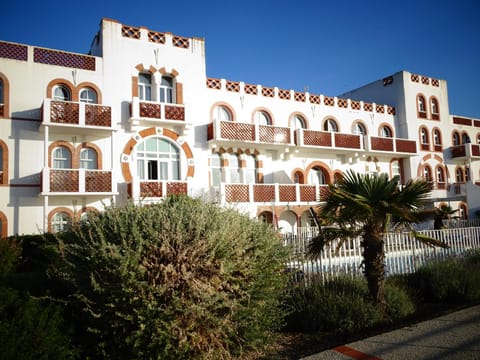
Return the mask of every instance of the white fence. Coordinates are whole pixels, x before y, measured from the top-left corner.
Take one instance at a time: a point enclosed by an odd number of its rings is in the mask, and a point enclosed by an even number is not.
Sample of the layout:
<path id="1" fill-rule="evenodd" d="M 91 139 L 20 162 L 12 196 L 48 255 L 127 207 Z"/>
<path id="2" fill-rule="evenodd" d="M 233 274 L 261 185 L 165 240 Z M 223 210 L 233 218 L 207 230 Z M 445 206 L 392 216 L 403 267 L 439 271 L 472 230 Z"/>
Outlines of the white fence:
<path id="1" fill-rule="evenodd" d="M 449 229 L 420 231 L 419 233 L 444 242 L 449 245 L 447 249 L 426 245 L 416 240 L 408 233 L 390 233 L 385 236 L 385 263 L 386 275 L 414 272 L 419 267 L 432 260 L 461 255 L 472 250 L 480 248 L 480 227 L 471 227 L 467 228 L 453 228 Z M 299 229 L 296 234 L 284 234 L 284 245 L 290 247 L 292 252 L 288 266 L 289 270 L 296 273 L 297 279 L 301 279 L 308 283 L 312 281 L 324 280 L 340 274 L 362 275 L 362 249 L 360 245 L 360 237 L 343 244 L 336 254 L 337 243 L 333 243 L 325 247 L 320 257 L 312 258 L 308 256 L 308 244 L 316 233 L 316 228 Z"/>

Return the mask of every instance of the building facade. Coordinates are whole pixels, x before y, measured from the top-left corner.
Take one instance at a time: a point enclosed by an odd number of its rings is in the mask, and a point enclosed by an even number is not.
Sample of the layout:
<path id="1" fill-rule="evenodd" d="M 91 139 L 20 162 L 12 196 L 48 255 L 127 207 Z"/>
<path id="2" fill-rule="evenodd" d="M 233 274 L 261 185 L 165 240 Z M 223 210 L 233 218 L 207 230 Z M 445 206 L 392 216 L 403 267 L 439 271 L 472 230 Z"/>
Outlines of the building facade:
<path id="1" fill-rule="evenodd" d="M 322 201 L 328 193 L 328 186 L 347 170 L 400 176 L 403 183 L 413 178 L 424 178 L 433 182 L 432 206 L 448 204 L 464 218 L 475 217 L 480 208 L 480 120 L 450 115 L 446 81 L 402 71 L 337 97 L 328 96 L 207 77 L 204 41 L 122 24 L 114 20 L 103 19 L 88 54 L 78 54 L 26 45 L 0 41 L 0 223 L 2 236 L 64 230 L 88 211 L 98 211 L 114 203 L 120 205 L 132 200 L 139 203 L 157 202 L 169 194 L 183 193 L 236 208 L 240 211 L 272 223 L 283 232 L 310 225 L 309 209 Z"/>

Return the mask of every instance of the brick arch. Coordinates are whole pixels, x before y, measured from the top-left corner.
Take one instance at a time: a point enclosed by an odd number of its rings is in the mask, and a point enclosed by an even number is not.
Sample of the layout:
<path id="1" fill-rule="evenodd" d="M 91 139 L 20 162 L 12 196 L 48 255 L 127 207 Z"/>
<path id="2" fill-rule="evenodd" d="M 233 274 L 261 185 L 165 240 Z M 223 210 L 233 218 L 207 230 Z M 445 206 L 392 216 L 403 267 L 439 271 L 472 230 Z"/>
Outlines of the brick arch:
<path id="1" fill-rule="evenodd" d="M 213 122 L 215 108 L 218 106 L 223 106 L 227 108 L 229 110 L 232 117 L 232 122 L 233 122 L 237 121 L 237 117 L 235 111 L 231 105 L 225 102 L 221 101 L 217 102 L 215 102 L 212 106 L 210 110 L 210 118 Z"/>
<path id="2" fill-rule="evenodd" d="M 295 175 L 295 174 L 299 174 L 300 175 L 299 180 L 299 184 L 305 184 L 305 172 L 303 169 L 299 168 L 296 168 L 292 170 L 290 178 L 294 181 Z"/>
<path id="3" fill-rule="evenodd" d="M 325 172 L 327 184 L 331 184 L 333 181 L 333 175 L 332 171 L 329 167 L 328 165 L 321 161 L 314 161 L 307 166 L 305 170 L 305 178 L 308 179 L 309 172 L 314 168 L 317 167 L 321 168 Z"/>
<path id="4" fill-rule="evenodd" d="M 76 87 L 69 81 L 65 79 L 54 79 L 48 83 L 46 91 L 46 97 L 51 99 L 52 97 L 53 99 L 53 88 L 57 85 L 63 85 L 69 89 L 72 97 L 71 100 L 74 101 L 78 101 L 78 92 L 76 91 Z"/>
<path id="5" fill-rule="evenodd" d="M 273 115 L 271 111 L 265 107 L 256 107 L 252 112 L 251 119 L 251 123 L 254 124 L 255 124 L 255 118 L 254 118 L 257 111 L 262 111 L 268 114 L 269 118 L 270 117 L 272 127 L 275 123 L 275 121 Z"/>
<path id="6" fill-rule="evenodd" d="M 304 113 L 298 111 L 294 111 L 289 117 L 289 127 L 293 127 L 293 118 L 297 115 L 301 117 L 305 122 L 305 129 L 309 129 L 310 128 L 309 121 L 307 117 Z"/>
<path id="7" fill-rule="evenodd" d="M 77 93 L 77 98 L 80 99 L 80 90 L 87 87 L 91 88 L 96 92 L 97 98 L 97 102 L 98 104 L 102 104 L 102 94 L 100 88 L 95 84 L 91 82 L 82 82 L 76 86 L 75 90 Z"/>
<path id="8" fill-rule="evenodd" d="M 52 152 L 54 148 L 62 146 L 66 147 L 70 152 L 72 167 L 73 168 L 74 168 L 75 156 L 75 150 L 73 146 L 73 145 L 68 142 L 63 140 L 59 140 L 49 145 L 48 152 L 48 167 L 51 168 L 52 166 Z"/>
<path id="9" fill-rule="evenodd" d="M 378 125 L 378 136 L 381 136 L 382 132 L 382 129 L 385 127 L 389 128 L 390 131 L 392 135 L 392 138 L 395 137 L 395 132 L 393 128 L 390 123 L 383 122 Z"/>
<path id="10" fill-rule="evenodd" d="M 368 127 L 363 120 L 359 119 L 357 119 L 352 122 L 351 131 L 351 133 L 354 133 L 355 125 L 357 123 L 362 125 L 365 130 L 366 134 L 364 135 L 368 135 L 369 131 L 368 132 Z"/>
<path id="11" fill-rule="evenodd" d="M 335 179 L 340 179 L 344 177 L 343 171 L 339 170 L 334 170 L 333 173 L 333 182 L 334 182 L 338 181 Z"/>
<path id="12" fill-rule="evenodd" d="M 2 238 L 6 238 L 8 235 L 8 221 L 6 215 L 2 212 L 0 210 L 0 225 L 1 223 L 0 232 L 0 241 Z"/>
<path id="13" fill-rule="evenodd" d="M 437 97 L 435 96 L 430 96 L 428 100 L 428 110 L 430 114 L 431 119 L 434 120 L 440 120 L 440 103 Z M 434 114 L 432 111 L 432 101 L 435 101 L 437 106 L 437 113 Z"/>
<path id="14" fill-rule="evenodd" d="M 7 144 L 4 141 L 0 140 L 0 147 L 2 150 L 2 161 L 3 167 L 0 171 L 2 171 L 2 174 L 0 178 L 0 185 L 6 185 L 8 184 L 9 176 L 8 172 L 9 168 L 8 159 L 9 159 L 8 148 Z"/>
<path id="15" fill-rule="evenodd" d="M 330 119 L 334 121 L 336 123 L 337 127 L 337 132 L 341 132 L 341 129 L 340 122 L 335 116 L 331 115 L 327 115 L 322 119 L 320 123 L 321 125 L 321 131 L 325 131 L 324 129 L 324 125 L 326 121 Z"/>
<path id="16" fill-rule="evenodd" d="M 80 221 L 82 214 L 88 212 L 99 213 L 99 211 L 97 208 L 90 206 L 85 206 L 78 210 L 74 213 L 74 217 L 75 221 Z"/>
<path id="17" fill-rule="evenodd" d="M 195 168 L 193 158 L 193 153 L 187 142 L 177 142 L 180 136 L 175 132 L 169 129 L 152 127 L 145 129 L 134 135 L 127 142 L 121 155 L 121 164 L 122 174 L 126 182 L 131 182 L 133 178 L 130 167 L 131 154 L 135 146 L 146 138 L 154 135 L 163 136 L 176 143 L 179 148 L 183 151 L 187 159 L 187 170 L 186 177 L 193 177 Z"/>
<path id="18" fill-rule="evenodd" d="M 102 159 L 102 152 L 100 148 L 95 144 L 88 142 L 83 142 L 77 146 L 74 151 L 74 156 L 72 160 L 75 159 L 72 163 L 74 168 L 79 168 L 80 166 L 80 154 L 82 149 L 86 148 L 90 148 L 94 150 L 96 152 L 97 156 L 97 170 L 102 170 L 103 166 Z"/>
<path id="19" fill-rule="evenodd" d="M 64 207 L 57 207 L 50 211 L 48 215 L 48 232 L 52 232 L 52 219 L 54 215 L 60 212 L 65 212 L 71 218 L 72 224 L 75 220 L 74 213 L 71 209 Z"/>
<path id="20" fill-rule="evenodd" d="M 0 118 L 9 118 L 9 112 L 10 92 L 10 85 L 8 79 L 4 74 L 0 72 L 0 79 L 3 83 L 3 98 L 4 96 L 3 103 L 3 111 L 0 111 Z"/>

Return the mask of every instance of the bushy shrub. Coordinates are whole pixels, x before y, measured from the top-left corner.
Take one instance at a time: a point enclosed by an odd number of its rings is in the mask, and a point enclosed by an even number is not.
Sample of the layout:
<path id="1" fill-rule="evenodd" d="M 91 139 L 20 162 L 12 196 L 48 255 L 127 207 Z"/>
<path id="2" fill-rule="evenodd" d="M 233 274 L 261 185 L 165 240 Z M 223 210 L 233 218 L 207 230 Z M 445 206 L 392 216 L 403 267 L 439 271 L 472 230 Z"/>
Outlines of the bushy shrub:
<path id="1" fill-rule="evenodd" d="M 401 286 L 395 282 L 391 281 L 387 278 L 385 285 L 385 294 L 387 305 L 387 319 L 391 322 L 395 323 L 395 322 L 403 320 L 414 314 L 416 310 L 416 306 L 414 300 L 409 294 L 408 289 L 403 286 Z"/>
<path id="2" fill-rule="evenodd" d="M 281 304 L 286 282 L 284 268 L 286 253 L 272 228 L 235 211 L 223 209 L 185 196 L 171 196 L 159 204 L 144 206 L 129 205 L 121 208 L 109 208 L 99 214 L 92 214 L 65 238 L 65 255 L 70 264 L 69 281 L 75 286 L 73 309 L 79 328 L 89 330 L 78 334 L 83 340 L 83 355 L 98 359 L 140 358 L 145 359 L 185 359 L 204 358 L 221 359 L 264 344 L 272 331 L 280 327 L 284 319 Z"/>
<path id="3" fill-rule="evenodd" d="M 19 258 L 22 253 L 23 237 L 17 238 L 0 239 L 0 355 L 4 360 L 13 359 L 77 359 L 77 353 L 71 344 L 71 340 L 63 316 L 63 308 L 49 298 L 35 298 L 26 293 L 11 287 L 18 281 L 22 273 L 18 271 L 23 259 Z M 19 284 L 23 289 L 26 284 Z"/>

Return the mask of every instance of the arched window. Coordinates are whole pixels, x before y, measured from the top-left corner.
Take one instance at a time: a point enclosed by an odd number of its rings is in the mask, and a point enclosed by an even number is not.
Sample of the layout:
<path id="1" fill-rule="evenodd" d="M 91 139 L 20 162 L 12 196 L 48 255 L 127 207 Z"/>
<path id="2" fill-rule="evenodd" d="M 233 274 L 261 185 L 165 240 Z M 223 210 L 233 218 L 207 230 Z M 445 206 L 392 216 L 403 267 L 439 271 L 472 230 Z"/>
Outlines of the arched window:
<path id="1" fill-rule="evenodd" d="M 431 99 L 430 97 L 430 106 L 431 116 L 433 120 L 439 120 L 439 108 L 438 101 L 437 99 L 432 97 Z"/>
<path id="2" fill-rule="evenodd" d="M 440 189 L 444 189 L 445 187 L 445 178 L 444 171 L 442 167 L 438 166 L 436 169 L 436 175 L 437 187 Z"/>
<path id="3" fill-rule="evenodd" d="M 418 95 L 417 98 L 417 105 L 418 117 L 423 118 L 427 118 L 426 105 L 425 97 L 422 95 Z"/>
<path id="4" fill-rule="evenodd" d="M 423 169 L 423 176 L 424 180 L 428 182 L 432 182 L 433 180 L 432 176 L 432 172 L 429 166 L 425 165 Z"/>
<path id="5" fill-rule="evenodd" d="M 313 167 L 309 172 L 309 184 L 314 185 L 323 185 L 327 184 L 327 178 L 325 174 L 323 169 L 319 167 Z"/>
<path id="6" fill-rule="evenodd" d="M 303 184 L 304 182 L 304 176 L 302 172 L 300 171 L 296 171 L 293 175 L 293 182 L 296 184 Z"/>
<path id="7" fill-rule="evenodd" d="M 331 119 L 326 119 L 328 120 L 325 120 L 323 129 L 324 131 L 333 132 L 337 132 L 338 130 L 338 126 L 335 120 Z"/>
<path id="8" fill-rule="evenodd" d="M 245 178 L 245 182 L 249 184 L 254 183 L 256 183 L 257 174 L 256 167 L 256 159 L 254 155 L 246 155 L 245 160 L 246 158 Z"/>
<path id="9" fill-rule="evenodd" d="M 61 211 L 54 214 L 51 219 L 51 231 L 54 233 L 63 232 L 68 231 L 71 227 L 72 223 L 72 219 L 69 215 L 69 214 L 63 211 Z"/>
<path id="10" fill-rule="evenodd" d="M 470 181 L 470 169 L 467 165 L 465 168 L 465 181 L 468 182 Z"/>
<path id="11" fill-rule="evenodd" d="M 237 154 L 229 154 L 228 159 L 228 167 L 230 178 L 230 183 L 239 183 L 241 182 L 240 173 L 240 165 L 239 158 Z"/>
<path id="12" fill-rule="evenodd" d="M 56 85 L 53 90 L 53 99 L 59 101 L 71 101 L 71 92 L 69 88 L 64 85 L 60 84 L 61 85 Z"/>
<path id="13" fill-rule="evenodd" d="M 456 182 L 459 183 L 464 183 L 464 173 L 462 169 L 463 168 L 457 167 L 455 171 Z"/>
<path id="14" fill-rule="evenodd" d="M 460 136 L 458 132 L 456 131 L 454 131 L 452 135 L 452 141 L 454 146 L 456 146 L 460 145 Z"/>
<path id="15" fill-rule="evenodd" d="M 90 148 L 82 148 L 80 152 L 80 168 L 85 169 L 98 169 L 98 164 L 97 153 L 94 149 Z"/>
<path id="16" fill-rule="evenodd" d="M 152 79 L 151 74 L 147 73 L 140 73 L 138 77 L 138 95 L 140 100 L 150 101 L 152 100 L 152 96 L 151 85 Z"/>
<path id="17" fill-rule="evenodd" d="M 137 160 L 137 174 L 140 180 L 180 180 L 180 151 L 173 143 L 165 139 L 157 137 L 151 137 L 138 144 L 136 148 Z"/>
<path id="18" fill-rule="evenodd" d="M 215 152 L 216 153 L 212 153 L 211 160 L 211 166 L 212 186 L 216 187 L 220 187 L 221 181 L 221 158 L 220 154 Z"/>
<path id="19" fill-rule="evenodd" d="M 462 132 L 462 144 L 466 144 L 471 142 L 470 138 L 468 134 L 464 132 L 463 134 Z"/>
<path id="20" fill-rule="evenodd" d="M 355 122 L 354 125 L 353 129 L 353 133 L 359 135 L 366 135 L 367 133 L 365 126 L 361 123 L 359 122 Z"/>
<path id="21" fill-rule="evenodd" d="M 80 101 L 83 102 L 93 104 L 97 104 L 98 100 L 97 99 L 97 94 L 95 90 L 89 87 L 85 87 L 80 90 Z"/>
<path id="22" fill-rule="evenodd" d="M 436 150 L 438 150 L 437 147 L 439 147 L 441 151 L 442 143 L 441 134 L 439 129 L 434 129 L 433 132 L 433 141 L 436 148 Z"/>
<path id="23" fill-rule="evenodd" d="M 214 115 L 214 120 L 225 121 L 232 121 L 233 119 L 232 113 L 228 107 L 221 105 L 219 105 L 215 107 L 213 117 Z"/>
<path id="24" fill-rule="evenodd" d="M 383 125 L 380 131 L 380 136 L 382 137 L 391 138 L 392 136 L 392 131 L 389 127 L 385 125 L 384 127 Z"/>
<path id="25" fill-rule="evenodd" d="M 164 75 L 161 79 L 159 87 L 159 101 L 163 103 L 175 103 L 174 93 L 173 88 L 174 83 L 172 78 L 173 77 Z"/>
<path id="26" fill-rule="evenodd" d="M 255 112 L 254 117 L 254 123 L 260 125 L 272 125 L 272 121 L 270 116 L 267 112 L 262 110 L 259 110 Z"/>
<path id="27" fill-rule="evenodd" d="M 63 146 L 59 146 L 55 148 L 54 147 L 52 154 L 52 167 L 56 169 L 71 169 L 72 167 L 72 158 L 70 150 L 67 147 Z"/>
<path id="28" fill-rule="evenodd" d="M 401 177 L 401 168 L 399 160 L 393 160 L 391 163 L 391 170 L 392 178 L 396 176 L 398 176 L 400 179 Z"/>
<path id="29" fill-rule="evenodd" d="M 300 115 L 296 114 L 293 118 L 293 126 L 295 130 L 300 129 L 306 129 L 306 122 L 304 118 Z"/>
<path id="30" fill-rule="evenodd" d="M 426 128 L 422 127 L 420 132 L 421 136 L 421 144 L 429 144 L 429 139 L 428 132 Z"/>

